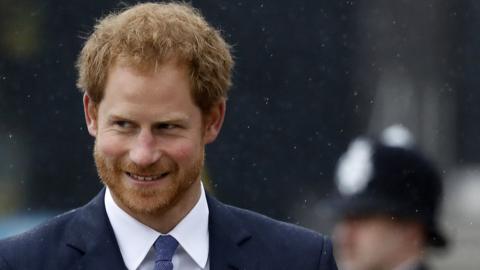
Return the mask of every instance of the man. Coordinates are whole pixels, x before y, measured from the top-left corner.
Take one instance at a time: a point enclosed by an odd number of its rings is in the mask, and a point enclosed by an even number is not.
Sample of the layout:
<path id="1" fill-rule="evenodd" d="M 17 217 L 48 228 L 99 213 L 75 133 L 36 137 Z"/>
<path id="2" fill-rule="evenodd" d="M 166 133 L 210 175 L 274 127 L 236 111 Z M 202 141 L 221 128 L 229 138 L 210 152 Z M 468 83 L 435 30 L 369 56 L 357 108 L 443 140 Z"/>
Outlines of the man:
<path id="1" fill-rule="evenodd" d="M 203 166 L 205 145 L 214 141 L 220 131 L 226 110 L 226 100 L 233 62 L 228 45 L 197 11 L 187 4 L 145 3 L 131 7 L 117 14 L 111 14 L 98 23 L 81 51 L 77 64 L 79 72 L 78 86 L 84 92 L 83 103 L 88 131 L 95 139 L 94 156 L 99 175 L 106 187 L 87 205 L 57 217 L 27 233 L 0 242 L 0 269 L 211 269 L 336 269 L 329 240 L 311 231 L 273 220 L 255 213 L 225 205 L 206 194 L 201 183 L 200 174 Z"/>
<path id="2" fill-rule="evenodd" d="M 354 141 L 339 162 L 337 172 L 337 185 L 340 196 L 336 210 L 340 212 L 340 219 L 334 230 L 335 249 L 340 269 L 351 270 L 414 270 L 427 269 L 424 260 L 428 247 L 444 248 L 447 242 L 439 230 L 436 218 L 442 194 L 441 179 L 433 164 L 412 147 L 411 135 L 401 126 L 394 126 L 386 130 L 382 139 L 374 139 L 360 138 Z"/>

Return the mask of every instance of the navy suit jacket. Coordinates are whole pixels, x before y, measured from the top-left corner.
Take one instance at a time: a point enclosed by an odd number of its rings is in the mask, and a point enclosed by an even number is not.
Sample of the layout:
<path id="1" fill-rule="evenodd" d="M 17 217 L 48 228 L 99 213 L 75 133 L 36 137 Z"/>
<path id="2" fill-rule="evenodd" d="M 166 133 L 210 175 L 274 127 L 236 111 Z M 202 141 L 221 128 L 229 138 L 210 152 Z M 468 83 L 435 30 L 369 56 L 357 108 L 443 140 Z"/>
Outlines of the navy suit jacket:
<path id="1" fill-rule="evenodd" d="M 332 253 L 331 242 L 323 236 L 303 228 L 274 220 L 256 213 L 226 205 L 207 195 L 210 214 L 209 222 L 210 252 L 210 270 L 224 270 L 228 269 L 249 270 L 283 269 L 296 270 L 324 270 L 337 269 Z M 111 270 L 126 269 L 110 223 L 106 214 L 104 202 L 104 189 L 90 202 L 84 206 L 56 217 L 28 232 L 0 241 L 0 270 L 30 270 L 43 269 L 47 270 L 66 269 L 106 269 Z"/>

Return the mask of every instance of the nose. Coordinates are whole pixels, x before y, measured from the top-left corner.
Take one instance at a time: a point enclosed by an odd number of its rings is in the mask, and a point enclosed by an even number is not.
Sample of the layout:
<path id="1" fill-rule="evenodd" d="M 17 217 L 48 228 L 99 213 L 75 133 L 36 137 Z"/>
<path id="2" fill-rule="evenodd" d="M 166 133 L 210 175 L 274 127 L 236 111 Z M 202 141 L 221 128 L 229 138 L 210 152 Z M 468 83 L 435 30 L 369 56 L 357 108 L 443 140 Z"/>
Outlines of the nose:
<path id="1" fill-rule="evenodd" d="M 146 130 L 142 130 L 138 135 L 129 153 L 130 160 L 137 165 L 142 167 L 146 167 L 155 163 L 160 159 L 161 155 L 161 150 L 157 147 L 154 135 L 150 131 Z"/>

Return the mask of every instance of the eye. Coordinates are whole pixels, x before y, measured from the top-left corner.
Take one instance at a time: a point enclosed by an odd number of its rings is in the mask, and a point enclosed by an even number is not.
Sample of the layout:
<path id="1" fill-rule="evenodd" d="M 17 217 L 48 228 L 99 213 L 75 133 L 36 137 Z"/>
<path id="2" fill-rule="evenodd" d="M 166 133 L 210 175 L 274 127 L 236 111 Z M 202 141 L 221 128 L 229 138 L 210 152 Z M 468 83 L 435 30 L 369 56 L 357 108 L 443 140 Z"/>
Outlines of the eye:
<path id="1" fill-rule="evenodd" d="M 174 129 L 179 127 L 179 126 L 174 124 L 168 123 L 161 123 L 156 126 L 157 129 L 162 130 L 169 130 Z"/>
<path id="2" fill-rule="evenodd" d="M 118 127 L 119 128 L 125 129 L 130 128 L 133 126 L 132 123 L 129 122 L 124 120 L 118 120 L 113 122 L 114 126 Z"/>

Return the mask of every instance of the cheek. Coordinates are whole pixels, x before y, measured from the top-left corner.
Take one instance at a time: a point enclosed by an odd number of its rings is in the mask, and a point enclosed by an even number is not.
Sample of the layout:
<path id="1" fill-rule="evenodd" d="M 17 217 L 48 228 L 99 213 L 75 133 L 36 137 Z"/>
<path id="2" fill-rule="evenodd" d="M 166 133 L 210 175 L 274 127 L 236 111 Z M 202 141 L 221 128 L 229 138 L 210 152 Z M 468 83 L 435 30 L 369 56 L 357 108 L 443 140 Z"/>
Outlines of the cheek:
<path id="1" fill-rule="evenodd" d="M 346 248 L 351 241 L 351 233 L 348 233 L 352 230 L 346 225 L 342 224 L 338 224 L 335 228 L 333 234 L 334 238 L 333 238 L 337 247 L 342 248 Z"/>
<path id="2" fill-rule="evenodd" d="M 374 226 L 367 226 L 359 233 L 359 237 L 357 240 L 360 250 L 364 250 L 365 254 L 375 254 L 380 252 L 384 248 L 385 242 L 385 233 L 382 227 Z"/>
<path id="3" fill-rule="evenodd" d="M 340 224 L 336 226 L 334 232 L 334 236 L 335 246 L 336 252 L 340 259 L 349 261 L 354 258 L 354 254 L 356 254 L 357 245 L 357 241 L 356 237 L 357 235 L 355 232 L 354 227 L 348 224 Z"/>
<path id="4" fill-rule="evenodd" d="M 108 157 L 113 158 L 123 155 L 125 153 L 127 144 L 124 140 L 122 140 L 117 136 L 111 136 L 105 135 L 103 136 L 97 136 L 96 146 L 99 152 L 100 151 L 104 156 Z"/>
<path id="5" fill-rule="evenodd" d="M 198 159 L 197 155 L 201 154 L 200 149 L 200 144 L 190 141 L 178 141 L 177 143 L 171 144 L 167 151 L 169 156 L 170 156 L 179 163 L 190 163 L 195 160 Z"/>

